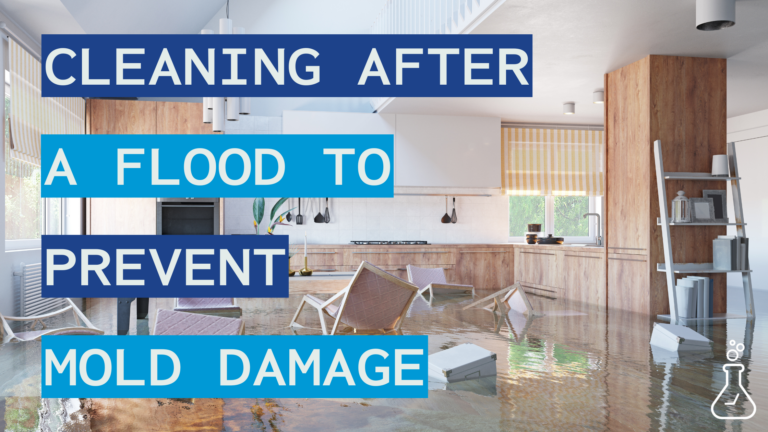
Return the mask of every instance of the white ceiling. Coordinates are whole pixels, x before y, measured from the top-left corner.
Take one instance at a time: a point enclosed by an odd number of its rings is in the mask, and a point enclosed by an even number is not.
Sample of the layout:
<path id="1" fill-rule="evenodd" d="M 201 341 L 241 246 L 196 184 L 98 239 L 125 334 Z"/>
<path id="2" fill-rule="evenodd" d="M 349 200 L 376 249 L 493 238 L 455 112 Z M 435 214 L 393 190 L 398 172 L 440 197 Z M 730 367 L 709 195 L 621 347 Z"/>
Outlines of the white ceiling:
<path id="1" fill-rule="evenodd" d="M 541 123 L 603 124 L 603 106 L 592 104 L 592 92 L 603 87 L 604 74 L 651 54 L 714 57 L 728 58 L 728 117 L 768 109 L 768 16 L 768 0 L 737 0 L 737 25 L 714 33 L 695 30 L 695 0 L 507 0 L 474 30 L 475 34 L 511 33 L 532 34 L 534 39 L 534 98 L 396 98 L 382 112 L 490 116 L 501 117 L 504 121 Z M 39 42 L 41 33 L 196 33 L 203 28 L 217 28 L 218 19 L 225 14 L 225 0 L 0 0 L 0 9 Z M 246 27 L 248 33 L 346 34 L 365 33 L 387 0 L 230 0 L 230 15 L 236 26 Z M 576 116 L 562 115 L 562 103 L 576 101 Z"/>
<path id="2" fill-rule="evenodd" d="M 516 33 L 533 35 L 534 81 L 533 98 L 442 98 L 438 99 L 398 98 L 382 110 L 386 113 L 428 113 L 433 114 L 499 116 L 505 121 L 542 123 L 603 124 L 603 107 L 592 103 L 592 92 L 603 87 L 604 74 L 652 54 L 728 58 L 728 117 L 768 109 L 768 0 L 737 0 L 737 22 L 734 27 L 714 32 L 703 32 L 695 29 L 695 0 L 591 0 L 573 1 L 551 0 L 506 0 L 506 2 L 475 29 L 472 34 Z M 562 103 L 576 101 L 576 116 L 562 115 Z"/>
<path id="3" fill-rule="evenodd" d="M 357 34 L 368 33 L 377 15 L 383 8 L 387 0 L 334 0 L 330 1 L 306 0 L 230 0 L 230 16 L 235 27 L 244 27 L 247 34 Z M 225 11 L 222 7 L 210 20 L 205 28 L 218 31 L 218 20 L 225 17 Z"/>
<path id="4" fill-rule="evenodd" d="M 60 0 L 87 34 L 194 34 L 199 32 L 208 21 L 212 15 L 222 8 L 227 0 Z"/>

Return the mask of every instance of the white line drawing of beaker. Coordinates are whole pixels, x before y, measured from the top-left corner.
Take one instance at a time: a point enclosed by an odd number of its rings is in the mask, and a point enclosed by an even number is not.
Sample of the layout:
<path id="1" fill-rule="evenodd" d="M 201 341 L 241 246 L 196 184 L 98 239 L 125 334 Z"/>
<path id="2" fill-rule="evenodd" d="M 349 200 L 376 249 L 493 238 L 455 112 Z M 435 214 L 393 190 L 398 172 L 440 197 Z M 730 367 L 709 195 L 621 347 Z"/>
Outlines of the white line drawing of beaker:
<path id="1" fill-rule="evenodd" d="M 752 418 L 756 412 L 756 406 L 750 395 L 744 388 L 742 382 L 742 375 L 745 367 L 739 363 L 728 363 L 722 366 L 725 373 L 725 382 L 723 388 L 711 406 L 711 412 L 716 418 L 726 420 L 744 420 Z M 740 343 L 737 346 L 735 341 L 731 340 L 729 345 L 736 346 L 736 349 L 732 349 L 727 352 L 727 358 L 733 362 L 737 360 L 740 352 L 744 351 L 744 345 Z M 716 413 L 715 408 L 719 407 L 718 411 L 735 414 L 738 408 L 742 408 L 745 414 L 751 412 L 747 415 L 721 416 Z"/>

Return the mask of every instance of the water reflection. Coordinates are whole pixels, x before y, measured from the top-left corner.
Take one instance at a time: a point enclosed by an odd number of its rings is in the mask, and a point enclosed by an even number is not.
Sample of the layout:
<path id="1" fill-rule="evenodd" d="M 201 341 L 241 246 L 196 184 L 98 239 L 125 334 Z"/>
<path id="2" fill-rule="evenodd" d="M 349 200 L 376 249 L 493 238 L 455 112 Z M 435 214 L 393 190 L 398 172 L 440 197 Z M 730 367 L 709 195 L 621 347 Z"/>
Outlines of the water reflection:
<path id="1" fill-rule="evenodd" d="M 469 296 L 435 297 L 431 303 L 423 299 L 415 301 L 402 328 L 404 334 L 428 334 L 430 354 L 467 342 L 497 353 L 497 378 L 432 388 L 427 399 L 202 399 L 39 399 L 39 343 L 2 344 L 0 351 L 0 430 L 86 430 L 103 431 L 126 430 L 204 430 L 219 431 L 262 430 L 266 431 L 362 429 L 411 430 L 666 430 L 739 431 L 764 430 L 768 424 L 768 359 L 768 328 L 761 319 L 765 314 L 752 321 L 741 320 L 691 327 L 715 342 L 711 355 L 669 357 L 652 350 L 649 344 L 654 318 L 631 313 L 599 310 L 588 306 L 530 295 L 534 307 L 546 316 L 527 318 L 511 311 L 504 316 L 481 309 L 461 310 L 473 300 Z M 744 367 L 744 387 L 752 396 L 759 410 L 751 420 L 722 421 L 711 416 L 710 406 L 724 385 L 727 343 L 732 339 L 746 346 L 739 361 Z M 291 334 L 287 326 L 300 300 L 300 295 L 287 299 L 241 300 L 248 334 Z M 113 334 L 113 304 L 106 300 L 89 305 L 85 312 L 96 325 Z M 741 290 L 729 297 L 729 307 L 739 311 Z M 768 293 L 756 291 L 757 305 L 760 298 L 768 299 Z"/>

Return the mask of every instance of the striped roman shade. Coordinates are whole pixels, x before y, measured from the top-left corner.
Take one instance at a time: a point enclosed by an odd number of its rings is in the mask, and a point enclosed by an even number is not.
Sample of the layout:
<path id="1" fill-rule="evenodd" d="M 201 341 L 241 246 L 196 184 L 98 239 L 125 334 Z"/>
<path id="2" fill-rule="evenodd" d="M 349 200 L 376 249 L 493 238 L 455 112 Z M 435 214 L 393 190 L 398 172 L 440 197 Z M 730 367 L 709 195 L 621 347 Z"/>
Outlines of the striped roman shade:
<path id="1" fill-rule="evenodd" d="M 10 106 L 10 126 L 11 142 L 10 157 L 39 166 L 41 150 L 41 134 L 84 134 L 85 99 L 80 98 L 41 98 L 41 64 L 13 40 L 9 38 Z"/>
<path id="2" fill-rule="evenodd" d="M 501 150 L 502 188 L 508 195 L 576 195 L 599 196 L 604 195 L 604 164 L 603 157 L 604 131 L 590 130 L 540 129 L 532 128 L 502 128 L 501 139 Z"/>

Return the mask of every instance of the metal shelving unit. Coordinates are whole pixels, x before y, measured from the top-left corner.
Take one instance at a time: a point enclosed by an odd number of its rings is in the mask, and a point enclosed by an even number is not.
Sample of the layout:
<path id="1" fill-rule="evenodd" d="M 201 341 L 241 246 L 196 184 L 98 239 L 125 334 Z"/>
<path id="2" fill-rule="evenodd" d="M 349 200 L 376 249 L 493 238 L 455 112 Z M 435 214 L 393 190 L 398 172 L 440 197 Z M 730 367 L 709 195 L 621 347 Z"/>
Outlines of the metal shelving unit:
<path id="1" fill-rule="evenodd" d="M 727 149 L 730 177 L 713 176 L 707 173 L 664 172 L 660 140 L 655 140 L 654 147 L 659 203 L 661 213 L 658 223 L 662 228 L 662 235 L 665 263 L 657 263 L 657 271 L 666 273 L 670 310 L 670 315 L 657 315 L 661 319 L 667 319 L 673 323 L 691 321 L 712 321 L 743 318 L 754 319 L 754 303 L 751 278 L 751 270 L 737 270 L 727 271 L 714 269 L 712 263 L 674 263 L 670 238 L 670 226 L 737 226 L 737 237 L 746 237 L 740 188 L 740 179 L 736 160 L 735 143 L 727 143 Z M 677 300 L 675 286 L 675 274 L 700 274 L 729 273 L 741 273 L 745 297 L 746 315 L 720 314 L 707 318 L 686 319 L 678 317 L 677 310 Z M 666 180 L 711 181 L 727 181 L 731 183 L 735 223 L 672 223 L 669 217 L 668 204 L 666 193 Z"/>

